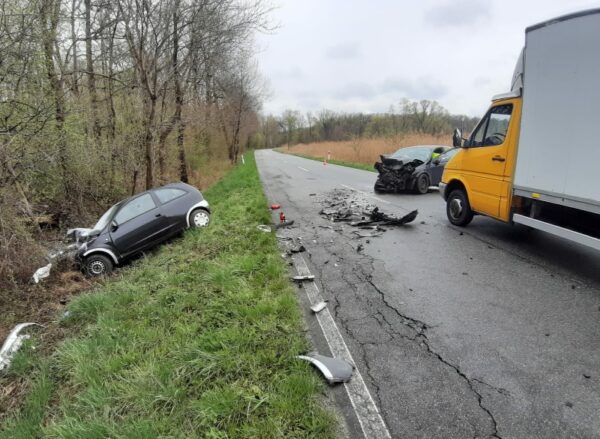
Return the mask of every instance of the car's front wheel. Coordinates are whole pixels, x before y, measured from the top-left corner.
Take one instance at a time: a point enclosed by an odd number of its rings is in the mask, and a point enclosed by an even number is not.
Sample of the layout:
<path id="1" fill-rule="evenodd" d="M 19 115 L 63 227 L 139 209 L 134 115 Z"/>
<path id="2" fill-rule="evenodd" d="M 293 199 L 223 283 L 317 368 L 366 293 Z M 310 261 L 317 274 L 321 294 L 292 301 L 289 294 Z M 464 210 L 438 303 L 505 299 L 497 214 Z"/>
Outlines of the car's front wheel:
<path id="1" fill-rule="evenodd" d="M 190 222 L 190 227 L 198 228 L 207 227 L 210 221 L 210 214 L 205 210 L 200 208 L 196 209 L 190 213 L 189 224 Z"/>
<path id="2" fill-rule="evenodd" d="M 85 259 L 84 266 L 85 272 L 90 276 L 96 277 L 111 274 L 113 267 L 113 262 L 107 257 L 101 254 L 92 254 Z"/>
<path id="3" fill-rule="evenodd" d="M 454 189 L 447 198 L 447 216 L 450 222 L 454 225 L 464 227 L 468 225 L 472 221 L 474 214 L 470 207 L 467 195 L 463 189 Z"/>
<path id="4" fill-rule="evenodd" d="M 415 183 L 415 192 L 419 194 L 425 194 L 428 192 L 430 184 L 429 176 L 426 174 L 423 174 L 419 175 Z"/>

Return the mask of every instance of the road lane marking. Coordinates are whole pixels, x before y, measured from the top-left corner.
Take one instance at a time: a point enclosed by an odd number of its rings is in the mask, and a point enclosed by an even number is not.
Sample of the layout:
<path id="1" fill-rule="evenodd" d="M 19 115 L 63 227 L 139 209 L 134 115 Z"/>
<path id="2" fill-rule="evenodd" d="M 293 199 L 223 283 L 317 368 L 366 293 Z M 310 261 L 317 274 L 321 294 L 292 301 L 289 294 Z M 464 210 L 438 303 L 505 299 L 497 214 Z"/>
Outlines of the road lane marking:
<path id="1" fill-rule="evenodd" d="M 365 439 L 391 439 L 391 436 L 358 368 L 328 308 L 326 308 L 315 315 L 333 356 L 344 360 L 355 366 L 353 376 L 350 381 L 344 384 L 347 393 L 362 430 Z M 313 281 L 303 285 L 311 306 L 324 301 L 317 286 Z M 311 275 L 310 271 L 304 258 L 299 254 L 292 258 L 299 275 Z"/>
<path id="2" fill-rule="evenodd" d="M 369 193 L 365 191 L 359 190 L 347 185 L 343 184 L 340 185 L 349 189 L 360 193 L 371 198 L 383 203 L 388 204 L 392 204 L 392 203 L 386 200 L 384 200 Z"/>
<path id="3" fill-rule="evenodd" d="M 308 172 L 311 172 L 307 169 L 299 166 L 297 167 L 303 171 Z"/>

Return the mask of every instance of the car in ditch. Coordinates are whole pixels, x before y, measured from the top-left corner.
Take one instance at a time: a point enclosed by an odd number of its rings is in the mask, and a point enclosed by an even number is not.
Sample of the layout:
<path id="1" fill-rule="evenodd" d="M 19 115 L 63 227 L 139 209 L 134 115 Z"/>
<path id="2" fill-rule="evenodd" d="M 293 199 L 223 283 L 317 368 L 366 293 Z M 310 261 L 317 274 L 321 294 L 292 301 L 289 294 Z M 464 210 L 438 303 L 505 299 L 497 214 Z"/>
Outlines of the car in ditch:
<path id="1" fill-rule="evenodd" d="M 412 192 L 420 194 L 426 194 L 430 187 L 438 185 L 442 176 L 444 167 L 459 149 L 447 146 L 433 145 L 420 145 L 416 146 L 404 147 L 389 155 L 381 155 L 381 161 L 373 165 L 379 174 L 374 187 L 376 193 L 393 193 Z"/>
<path id="2" fill-rule="evenodd" d="M 66 234 L 73 238 L 80 245 L 76 253 L 76 259 L 86 273 L 91 276 L 98 276 L 108 274 L 117 266 L 134 256 L 157 245 L 189 228 L 206 227 L 210 221 L 210 207 L 200 191 L 193 186 L 183 183 L 173 183 L 137 194 L 114 205 L 104 213 L 92 229 L 70 229 Z"/>

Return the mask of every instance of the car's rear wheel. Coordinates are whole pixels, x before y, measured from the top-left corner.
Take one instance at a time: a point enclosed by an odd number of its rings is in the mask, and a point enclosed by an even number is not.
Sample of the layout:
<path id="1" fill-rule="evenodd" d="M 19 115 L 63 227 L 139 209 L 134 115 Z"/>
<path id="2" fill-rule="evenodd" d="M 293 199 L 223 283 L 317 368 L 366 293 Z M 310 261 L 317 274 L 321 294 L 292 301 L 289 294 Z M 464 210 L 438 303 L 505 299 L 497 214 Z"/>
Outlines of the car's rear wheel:
<path id="1" fill-rule="evenodd" d="M 446 209 L 448 220 L 454 225 L 462 227 L 466 226 L 472 221 L 474 214 L 470 207 L 467 195 L 463 189 L 454 189 L 447 198 L 447 204 Z"/>
<path id="2" fill-rule="evenodd" d="M 426 194 L 428 191 L 430 184 L 430 180 L 428 175 L 426 174 L 422 174 L 420 175 L 419 175 L 415 184 L 415 192 L 419 194 Z"/>
<path id="3" fill-rule="evenodd" d="M 92 254 L 85 259 L 84 267 L 87 274 L 95 277 L 100 276 L 107 275 L 111 273 L 113 269 L 113 262 L 107 257 L 101 254 Z"/>
<path id="4" fill-rule="evenodd" d="M 196 209 L 190 213 L 189 224 L 190 222 L 190 227 L 198 228 L 207 227 L 210 221 L 210 214 L 205 210 L 200 208 Z"/>

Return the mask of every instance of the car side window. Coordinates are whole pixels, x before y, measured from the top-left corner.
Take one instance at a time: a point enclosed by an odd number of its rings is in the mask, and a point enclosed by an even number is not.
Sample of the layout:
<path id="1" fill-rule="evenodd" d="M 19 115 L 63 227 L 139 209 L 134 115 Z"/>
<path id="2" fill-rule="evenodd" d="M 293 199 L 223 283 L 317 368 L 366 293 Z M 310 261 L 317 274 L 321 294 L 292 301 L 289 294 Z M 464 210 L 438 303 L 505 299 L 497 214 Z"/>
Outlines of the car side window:
<path id="1" fill-rule="evenodd" d="M 162 204 L 164 204 L 181 196 L 185 195 L 186 192 L 184 190 L 176 188 L 162 188 L 154 191 L 156 195 Z"/>
<path id="2" fill-rule="evenodd" d="M 440 154 L 439 161 L 441 163 L 445 163 L 447 162 L 457 153 L 458 149 L 454 149 L 450 150 L 441 155 Z"/>
<path id="3" fill-rule="evenodd" d="M 122 207 L 116 215 L 114 219 L 118 224 L 122 224 L 134 218 L 155 208 L 156 205 L 151 195 L 148 193 L 135 198 Z"/>
<path id="4" fill-rule="evenodd" d="M 496 146 L 504 143 L 508 129 L 513 108 L 512 104 L 504 104 L 492 108 L 480 123 L 471 137 L 470 146 L 474 147 L 483 146 Z"/>

